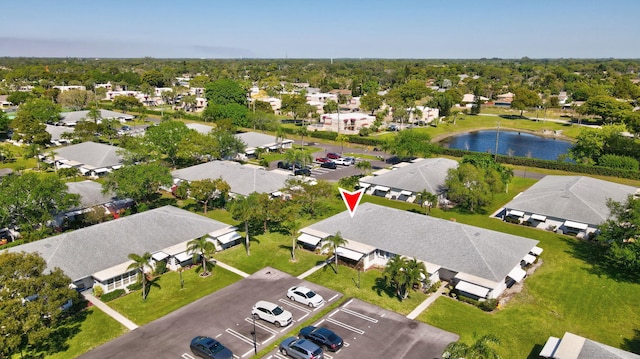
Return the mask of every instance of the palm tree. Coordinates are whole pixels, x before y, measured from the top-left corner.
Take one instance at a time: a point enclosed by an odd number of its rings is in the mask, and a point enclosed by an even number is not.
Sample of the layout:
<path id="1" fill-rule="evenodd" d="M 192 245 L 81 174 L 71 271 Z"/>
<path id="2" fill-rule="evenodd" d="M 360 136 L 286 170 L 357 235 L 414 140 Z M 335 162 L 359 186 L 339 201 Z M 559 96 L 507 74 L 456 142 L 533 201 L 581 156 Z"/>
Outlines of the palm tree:
<path id="1" fill-rule="evenodd" d="M 312 163 L 313 159 L 312 155 L 308 151 L 300 149 L 291 149 L 285 153 L 285 160 L 289 163 L 293 164 L 300 163 L 304 166 L 308 163 Z M 295 166 L 291 169 L 295 172 Z"/>
<path id="2" fill-rule="evenodd" d="M 150 263 L 151 255 L 148 251 L 141 256 L 134 253 L 129 254 L 128 258 L 134 262 L 127 268 L 130 270 L 138 270 L 139 281 L 141 277 L 142 287 L 142 294 L 143 300 L 146 300 L 147 295 L 146 291 L 147 287 L 147 277 L 144 269 L 151 269 Z"/>
<path id="3" fill-rule="evenodd" d="M 286 140 L 286 133 L 283 127 L 282 126 L 278 126 L 278 127 L 276 130 L 276 135 L 275 137 L 276 143 L 284 141 L 285 138 Z M 280 149 L 282 149 L 282 146 L 280 146 Z"/>
<path id="4" fill-rule="evenodd" d="M 426 278 L 428 274 L 426 266 L 424 262 L 418 261 L 415 257 L 413 259 L 406 261 L 406 276 L 407 282 L 405 283 L 407 286 L 405 289 L 405 295 L 403 299 L 405 299 L 408 293 L 407 288 L 413 288 L 417 284 L 420 288 L 420 283 Z"/>
<path id="5" fill-rule="evenodd" d="M 292 218 L 287 224 L 287 228 L 291 236 L 292 242 L 292 250 L 291 248 L 292 261 L 295 262 L 296 260 L 295 254 L 295 250 L 297 242 L 297 236 L 299 229 L 300 231 L 301 224 L 300 222 L 295 220 L 295 218 Z"/>
<path id="6" fill-rule="evenodd" d="M 429 192 L 425 189 L 422 190 L 422 191 L 418 193 L 417 197 L 419 198 L 421 207 L 428 208 L 428 214 L 432 213 L 431 212 L 431 209 L 435 203 L 436 206 L 437 204 L 438 196 Z"/>
<path id="7" fill-rule="evenodd" d="M 344 134 L 341 134 L 336 137 L 335 141 L 341 144 L 341 155 L 343 154 L 344 150 L 344 143 L 348 141 L 348 137 Z"/>
<path id="8" fill-rule="evenodd" d="M 201 261 L 201 265 L 200 269 L 202 270 L 201 276 L 204 277 L 210 275 L 209 270 L 213 268 L 213 264 L 207 260 L 215 251 L 215 247 L 213 243 L 207 240 L 206 236 L 200 237 L 202 238 L 192 240 L 187 243 L 187 253 L 192 254 L 193 256 L 193 262 L 195 262 L 198 255 Z"/>
<path id="9" fill-rule="evenodd" d="M 250 243 L 249 222 L 253 219 L 256 212 L 253 205 L 247 197 L 240 197 L 233 200 L 230 204 L 229 209 L 232 214 L 232 217 L 236 220 L 243 222 L 245 227 L 245 241 L 246 253 L 249 257 L 250 253 Z"/>
<path id="10" fill-rule="evenodd" d="M 362 170 L 367 176 L 372 168 L 371 162 L 366 160 L 360 160 L 362 161 L 358 161 L 355 165 L 355 168 Z"/>
<path id="11" fill-rule="evenodd" d="M 499 344 L 500 340 L 495 335 L 489 334 L 483 336 L 478 339 L 470 346 L 464 343 L 458 342 L 449 343 L 442 355 L 443 358 L 454 359 L 462 358 L 467 359 L 501 359 L 494 347 L 489 344 Z"/>
<path id="12" fill-rule="evenodd" d="M 402 300 L 406 299 L 408 297 L 409 289 L 413 287 L 414 284 L 418 283 L 427 276 L 427 272 L 425 264 L 416 260 L 415 258 L 410 260 L 401 256 L 393 256 L 388 262 L 383 272 L 385 281 L 385 285 L 395 287 L 397 296 Z"/>
<path id="13" fill-rule="evenodd" d="M 87 116 L 87 117 L 93 120 L 96 125 L 98 122 L 101 118 L 101 111 L 95 107 L 93 107 L 88 111 Z"/>
<path id="14" fill-rule="evenodd" d="M 299 129 L 298 128 L 297 134 L 301 136 L 301 145 L 303 148 L 304 144 L 304 140 L 303 142 L 305 136 L 308 136 L 309 133 L 307 129 L 304 125 Z"/>
<path id="15" fill-rule="evenodd" d="M 348 241 L 342 237 L 339 230 L 335 235 L 327 238 L 322 246 L 322 250 L 328 250 L 333 252 L 334 258 L 335 268 L 336 274 L 338 270 L 338 256 L 337 251 L 338 247 L 346 245 Z"/>

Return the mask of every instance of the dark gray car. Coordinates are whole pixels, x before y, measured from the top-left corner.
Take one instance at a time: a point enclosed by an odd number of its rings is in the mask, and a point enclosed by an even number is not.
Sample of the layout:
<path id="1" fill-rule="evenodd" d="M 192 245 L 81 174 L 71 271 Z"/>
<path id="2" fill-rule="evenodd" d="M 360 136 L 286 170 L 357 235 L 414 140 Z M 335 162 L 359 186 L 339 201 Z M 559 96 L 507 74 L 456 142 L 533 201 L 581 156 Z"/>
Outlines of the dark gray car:
<path id="1" fill-rule="evenodd" d="M 194 355 L 202 358 L 211 359 L 233 359 L 233 353 L 227 348 L 215 339 L 209 337 L 203 336 L 198 336 L 193 338 L 190 345 L 190 348 Z"/>

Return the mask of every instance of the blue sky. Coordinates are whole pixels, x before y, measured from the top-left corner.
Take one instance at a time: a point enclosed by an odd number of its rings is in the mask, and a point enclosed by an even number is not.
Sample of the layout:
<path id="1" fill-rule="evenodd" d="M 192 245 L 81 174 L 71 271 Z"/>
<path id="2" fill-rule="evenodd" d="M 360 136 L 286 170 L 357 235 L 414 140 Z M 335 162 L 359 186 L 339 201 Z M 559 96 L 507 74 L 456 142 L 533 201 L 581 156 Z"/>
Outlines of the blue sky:
<path id="1" fill-rule="evenodd" d="M 367 1 L 361 0 L 246 0 L 242 1 L 148 0 L 81 0 L 18 0 L 4 3 L 0 15 L 0 56 L 106 57 L 257 58 L 478 58 L 486 57 L 519 58 L 526 56 L 533 58 L 640 58 L 640 0 L 512 0 L 508 1 L 426 0 Z"/>

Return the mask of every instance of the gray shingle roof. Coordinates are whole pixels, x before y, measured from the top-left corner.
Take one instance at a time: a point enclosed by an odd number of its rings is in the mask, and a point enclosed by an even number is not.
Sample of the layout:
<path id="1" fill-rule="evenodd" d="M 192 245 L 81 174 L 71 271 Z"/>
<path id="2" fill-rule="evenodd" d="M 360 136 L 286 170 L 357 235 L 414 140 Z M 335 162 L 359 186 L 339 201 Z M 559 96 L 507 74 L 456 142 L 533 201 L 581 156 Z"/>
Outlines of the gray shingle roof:
<path id="1" fill-rule="evenodd" d="M 83 110 L 81 111 L 77 111 L 61 113 L 61 118 L 60 122 L 67 124 L 76 123 L 80 121 L 86 120 L 90 120 L 88 116 L 89 110 Z M 101 119 L 119 119 L 132 120 L 135 116 L 118 112 L 108 110 L 100 109 Z"/>
<path id="2" fill-rule="evenodd" d="M 368 177 L 360 182 L 384 186 L 414 192 L 419 192 L 425 189 L 431 193 L 436 194 L 444 192 L 445 188 L 445 180 L 449 169 L 458 167 L 458 162 L 454 160 L 443 158 L 429 158 L 412 163 L 388 172 L 378 176 Z"/>
<path id="3" fill-rule="evenodd" d="M 271 171 L 267 171 L 262 168 L 242 165 L 236 162 L 228 161 L 212 161 L 209 162 L 173 171 L 172 176 L 183 180 L 192 181 L 207 179 L 215 179 L 220 177 L 229 184 L 231 188 L 231 192 L 246 196 L 253 192 L 264 193 L 272 193 L 285 187 L 285 183 L 289 175 L 281 172 Z"/>
<path id="4" fill-rule="evenodd" d="M 55 159 L 58 160 L 64 159 L 99 168 L 111 167 L 122 164 L 122 157 L 116 153 L 120 148 L 113 146 L 89 141 L 78 144 L 55 149 Z"/>
<path id="5" fill-rule="evenodd" d="M 560 342 L 553 356 L 554 358 L 561 359 L 640 359 L 640 355 L 636 354 L 613 347 L 588 339 L 572 333 L 566 332 Z"/>
<path id="6" fill-rule="evenodd" d="M 190 123 L 186 124 L 187 128 L 195 130 L 200 133 L 205 135 L 209 133 L 213 130 L 212 126 L 196 123 Z"/>
<path id="7" fill-rule="evenodd" d="M 51 134 L 51 141 L 57 141 L 61 139 L 63 133 L 70 133 L 74 131 L 74 129 L 69 127 L 63 126 L 46 125 L 46 131 Z"/>
<path id="8" fill-rule="evenodd" d="M 11 252 L 39 252 L 46 261 L 49 269 L 59 267 L 73 280 L 79 280 L 97 272 L 126 262 L 128 254 L 135 253 L 140 255 L 146 252 L 152 253 L 159 250 L 200 237 L 208 233 L 228 227 L 229 225 L 171 206 L 167 206 L 110 221 L 8 249 Z"/>
<path id="9" fill-rule="evenodd" d="M 505 208 L 512 209 L 595 225 L 602 223 L 609 217 L 610 212 L 606 204 L 608 198 L 624 203 L 629 195 L 633 195 L 638 190 L 634 187 L 582 176 L 554 176 L 548 175 L 542 179 L 508 203 Z"/>
<path id="10" fill-rule="evenodd" d="M 79 194 L 81 202 L 79 208 L 86 208 L 110 202 L 115 199 L 114 194 L 102 194 L 102 186 L 100 183 L 89 180 L 78 182 L 67 182 L 68 192 L 74 194 Z"/>
<path id="11" fill-rule="evenodd" d="M 277 145 L 276 137 L 273 135 L 269 135 L 256 132 L 248 132 L 236 134 L 236 137 L 242 140 L 246 145 L 247 149 L 269 146 Z"/>
<path id="12" fill-rule="evenodd" d="M 495 282 L 502 281 L 507 275 L 538 242 L 538 241 L 409 212 L 368 203 L 362 203 L 352 219 L 346 211 L 307 227 L 332 235 L 339 231 L 344 238 L 367 244 L 389 252 L 419 259 L 458 272 L 469 274 Z"/>

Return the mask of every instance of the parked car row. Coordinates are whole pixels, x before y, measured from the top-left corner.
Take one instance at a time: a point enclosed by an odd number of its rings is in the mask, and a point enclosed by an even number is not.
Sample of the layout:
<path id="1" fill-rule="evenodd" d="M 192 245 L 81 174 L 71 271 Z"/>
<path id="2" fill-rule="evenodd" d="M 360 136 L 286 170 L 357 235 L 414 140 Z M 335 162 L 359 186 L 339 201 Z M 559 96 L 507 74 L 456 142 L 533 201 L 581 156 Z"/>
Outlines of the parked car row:
<path id="1" fill-rule="evenodd" d="M 329 153 L 324 157 L 319 157 L 315 159 L 316 162 L 321 163 L 321 167 L 328 168 L 332 168 L 323 166 L 323 164 L 328 163 L 333 163 L 337 165 L 341 165 L 346 166 L 354 165 L 356 161 L 354 157 L 342 157 L 335 153 Z"/>

